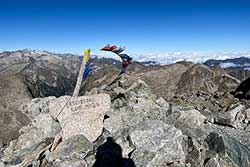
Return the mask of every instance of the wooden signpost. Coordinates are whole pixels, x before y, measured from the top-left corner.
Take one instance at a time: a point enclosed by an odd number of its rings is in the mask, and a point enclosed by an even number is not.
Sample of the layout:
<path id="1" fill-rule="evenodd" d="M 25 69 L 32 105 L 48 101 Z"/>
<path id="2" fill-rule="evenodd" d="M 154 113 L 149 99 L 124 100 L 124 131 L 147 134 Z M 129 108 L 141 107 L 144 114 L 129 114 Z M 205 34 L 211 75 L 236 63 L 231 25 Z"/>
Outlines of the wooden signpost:
<path id="1" fill-rule="evenodd" d="M 90 59 L 90 49 L 86 49 L 84 53 L 84 57 L 82 61 L 82 62 L 78 76 L 76 85 L 74 90 L 73 97 L 77 97 L 79 93 L 83 77 L 83 72 L 84 74 L 85 67 L 87 63 Z"/>

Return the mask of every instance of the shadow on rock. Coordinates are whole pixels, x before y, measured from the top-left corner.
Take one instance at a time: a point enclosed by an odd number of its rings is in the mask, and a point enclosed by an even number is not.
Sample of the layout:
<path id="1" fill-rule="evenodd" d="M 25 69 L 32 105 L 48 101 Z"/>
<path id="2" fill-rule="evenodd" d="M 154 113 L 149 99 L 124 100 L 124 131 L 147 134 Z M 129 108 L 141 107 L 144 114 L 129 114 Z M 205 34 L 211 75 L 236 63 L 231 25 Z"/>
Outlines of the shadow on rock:
<path id="1" fill-rule="evenodd" d="M 135 165 L 132 159 L 130 159 L 122 158 L 122 148 L 118 144 L 113 141 L 113 138 L 109 137 L 108 137 L 106 142 L 102 145 L 97 148 L 96 159 L 95 163 L 94 163 L 93 167 L 135 167 Z"/>

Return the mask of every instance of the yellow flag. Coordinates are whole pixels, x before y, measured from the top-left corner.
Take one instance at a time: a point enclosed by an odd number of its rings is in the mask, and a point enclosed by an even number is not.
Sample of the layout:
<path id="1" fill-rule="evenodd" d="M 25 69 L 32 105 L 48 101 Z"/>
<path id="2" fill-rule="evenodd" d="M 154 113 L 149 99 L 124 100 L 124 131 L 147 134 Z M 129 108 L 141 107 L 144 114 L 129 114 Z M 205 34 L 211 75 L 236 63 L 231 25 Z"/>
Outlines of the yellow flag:
<path id="1" fill-rule="evenodd" d="M 89 61 L 90 57 L 90 49 L 85 49 L 84 56 L 84 60 L 85 64 Z"/>

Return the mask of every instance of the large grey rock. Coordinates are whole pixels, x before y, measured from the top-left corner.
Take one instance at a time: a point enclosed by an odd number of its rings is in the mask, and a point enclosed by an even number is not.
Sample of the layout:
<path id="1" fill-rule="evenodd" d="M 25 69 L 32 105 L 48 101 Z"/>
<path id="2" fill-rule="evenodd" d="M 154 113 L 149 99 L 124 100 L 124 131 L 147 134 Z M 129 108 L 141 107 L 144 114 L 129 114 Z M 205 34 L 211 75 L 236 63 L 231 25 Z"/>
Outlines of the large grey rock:
<path id="1" fill-rule="evenodd" d="M 229 126 L 236 128 L 241 128 L 245 127 L 243 125 L 242 126 L 244 117 L 245 117 L 243 113 L 245 109 L 245 106 L 239 104 L 233 107 L 234 108 L 227 110 L 229 111 L 218 113 L 213 113 L 214 121 L 214 123 L 222 125 Z"/>
<path id="2" fill-rule="evenodd" d="M 15 146 L 16 144 L 14 140 L 10 145 L 5 151 L 5 156 L 3 157 L 3 161 L 4 161 L 7 167 L 16 165 L 16 167 L 23 166 L 28 166 L 34 161 L 38 158 L 43 151 L 45 149 L 49 146 L 52 141 L 52 138 L 46 138 L 46 139 L 39 142 L 40 143 L 35 143 L 26 147 L 26 148 L 18 150 L 16 150 Z M 10 148 L 11 147 L 13 148 Z"/>
<path id="3" fill-rule="evenodd" d="M 19 111 L 20 111 L 26 115 L 32 120 L 33 119 L 37 116 L 42 113 L 49 113 L 49 102 L 53 100 L 54 99 L 56 98 L 54 97 L 47 97 L 45 98 L 36 98 L 31 100 L 31 102 L 23 104 L 19 107 Z"/>
<path id="4" fill-rule="evenodd" d="M 25 156 L 30 155 L 35 153 L 39 153 L 42 149 L 51 143 L 53 138 L 60 132 L 61 128 L 58 122 L 57 122 L 48 114 L 41 114 L 35 118 L 31 123 L 30 125 L 24 127 L 20 130 L 21 136 L 16 140 L 12 141 L 10 145 L 4 152 L 4 161 L 12 163 L 21 163 L 25 158 Z"/>
<path id="5" fill-rule="evenodd" d="M 176 119 L 172 120 L 174 121 L 174 126 L 182 131 L 183 134 L 188 136 L 185 142 L 187 144 L 186 157 L 186 162 L 190 163 L 192 167 L 199 167 L 203 165 L 204 164 L 205 150 L 206 149 L 203 143 L 205 138 L 209 133 L 209 132 L 206 128 L 206 127 L 211 125 L 207 123 L 208 119 L 205 115 L 201 114 L 202 113 L 195 109 L 187 109 L 183 108 L 179 110 L 179 115 Z"/>
<path id="6" fill-rule="evenodd" d="M 135 162 L 135 165 L 139 167 L 142 166 L 146 166 L 150 167 L 157 166 L 166 166 L 171 164 L 174 165 L 185 166 L 185 155 L 184 151 L 182 147 L 183 141 L 183 135 L 181 131 L 177 129 L 172 126 L 168 125 L 161 121 L 145 121 L 137 125 L 134 130 L 131 130 L 130 137 L 133 144 L 135 145 L 136 149 L 132 154 L 132 157 Z"/>
<path id="7" fill-rule="evenodd" d="M 143 81 L 139 80 L 133 84 L 123 88 L 119 86 L 119 89 L 111 90 L 113 93 L 113 99 L 111 107 L 111 111 L 107 113 L 109 118 L 104 120 L 104 126 L 111 134 L 115 134 L 125 127 L 129 127 L 134 126 L 139 123 L 146 120 L 165 120 L 168 114 L 169 104 L 162 98 L 158 98 L 153 94 L 148 86 Z"/>
<path id="8" fill-rule="evenodd" d="M 198 111 L 199 110 L 188 110 L 180 111 L 180 115 L 175 122 L 175 127 L 181 130 L 184 134 L 193 138 L 200 138 L 205 135 L 205 136 L 207 135 L 204 129 L 205 124 L 204 123 L 207 118 Z"/>
<path id="9" fill-rule="evenodd" d="M 77 135 L 69 138 L 60 143 L 55 150 L 51 152 L 47 152 L 46 159 L 48 162 L 53 164 L 56 166 L 58 160 L 60 159 L 61 162 L 66 161 L 65 164 L 67 161 L 68 160 L 83 161 L 86 157 L 92 154 L 93 154 L 93 146 L 91 142 L 89 142 L 87 138 L 82 135 Z"/>
<path id="10" fill-rule="evenodd" d="M 224 126 L 227 126 L 236 128 L 235 122 L 233 118 L 232 120 L 232 117 L 226 113 L 214 113 L 214 115 L 212 116 L 214 120 L 213 122 L 216 124 Z"/>
<path id="11" fill-rule="evenodd" d="M 223 161 L 219 161 L 219 164 L 224 167 L 224 166 L 231 167 L 246 167 L 250 166 L 250 151 L 249 146 L 241 144 L 241 143 L 234 138 L 229 137 L 225 135 L 217 134 L 219 133 L 215 133 L 211 132 L 205 140 L 207 142 L 209 149 L 209 151 L 215 154 L 218 154 L 221 160 Z M 212 158 L 214 157 L 209 157 Z"/>
<path id="12" fill-rule="evenodd" d="M 74 97 L 64 96 L 56 99 L 50 102 L 49 107 L 50 112 L 54 119 L 58 119 L 62 127 L 63 133 L 63 141 L 73 136 L 78 135 L 84 135 L 89 141 L 93 142 L 102 134 L 103 128 L 103 124 L 104 116 L 110 109 L 110 102 L 111 104 L 110 96 L 106 94 L 97 94 L 99 95 L 88 96 Z"/>

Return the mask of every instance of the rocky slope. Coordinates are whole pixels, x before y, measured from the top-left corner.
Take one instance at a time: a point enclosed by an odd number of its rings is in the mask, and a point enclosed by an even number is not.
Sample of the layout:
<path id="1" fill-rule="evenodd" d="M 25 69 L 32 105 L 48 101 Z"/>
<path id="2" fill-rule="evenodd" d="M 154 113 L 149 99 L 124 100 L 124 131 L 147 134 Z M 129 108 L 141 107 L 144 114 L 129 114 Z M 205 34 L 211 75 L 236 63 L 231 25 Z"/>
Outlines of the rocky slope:
<path id="1" fill-rule="evenodd" d="M 72 94 L 73 89 L 76 81 L 76 77 L 79 67 L 81 61 L 81 57 L 75 55 L 65 54 L 57 54 L 44 51 L 21 50 L 21 51 L 6 52 L 0 53 L 0 75 L 7 75 L 20 74 L 24 79 L 25 83 L 31 92 L 33 97 L 39 97 L 56 96 L 56 97 L 67 94 Z M 149 66 L 135 61 L 128 69 L 131 75 L 131 82 L 140 79 L 144 80 L 152 89 L 154 93 L 167 99 L 172 99 L 177 94 L 188 93 L 195 91 L 204 90 L 210 93 L 216 91 L 226 92 L 230 89 L 235 89 L 239 83 L 235 82 L 236 80 L 229 77 L 224 77 L 229 74 L 221 68 L 210 68 L 200 64 L 197 65 L 190 62 L 181 62 L 170 65 L 161 66 L 157 65 L 153 65 Z M 98 59 L 93 57 L 91 61 L 93 65 L 91 75 L 86 82 L 85 86 L 82 90 L 82 95 L 86 91 L 88 91 L 95 87 L 101 86 L 103 84 L 110 83 L 116 76 L 119 72 L 120 62 L 112 59 Z M 240 77 L 235 77 L 241 81 Z M 236 73 L 230 72 L 232 75 Z"/>
<path id="2" fill-rule="evenodd" d="M 220 67 L 224 68 L 227 73 L 231 75 L 240 80 L 244 80 L 250 76 L 250 59 L 246 57 L 240 57 L 238 58 L 229 59 L 221 60 L 216 60 L 212 59 L 205 62 L 204 64 L 211 67 Z"/>
<path id="3" fill-rule="evenodd" d="M 76 55 L 66 54 L 60 54 L 52 53 L 45 51 L 39 51 L 29 50 L 25 49 L 25 50 L 14 51 L 10 52 L 4 52 L 0 53 L 0 76 L 5 75 L 13 75 L 17 74 L 21 75 L 24 79 L 25 83 L 30 90 L 33 97 L 61 96 L 67 94 L 72 94 L 75 84 L 76 80 L 76 76 L 78 73 L 82 57 Z M 97 74 L 99 75 L 91 77 L 95 80 L 104 77 L 104 74 L 108 74 L 113 75 L 118 72 L 118 68 L 120 68 L 121 64 L 119 61 L 112 59 L 106 58 L 98 59 L 93 56 L 92 60 L 92 74 Z M 137 71 L 145 67 L 143 64 L 136 62 L 130 67 L 130 70 Z"/>
<path id="4" fill-rule="evenodd" d="M 19 108 L 21 104 L 29 102 L 32 98 L 30 92 L 20 76 L 12 75 L 14 76 L 9 76 L 1 77 L 0 82 L 0 136 L 0 147 L 9 143 L 9 141 L 14 139 L 18 137 L 18 132 L 20 128 L 26 125 L 30 122 L 27 116 L 24 114 L 18 111 L 18 107 Z"/>
<path id="5" fill-rule="evenodd" d="M 93 89 L 85 94 L 91 97 L 94 95 L 106 94 L 110 96 L 111 108 L 102 115 L 99 111 L 93 111 L 89 113 L 96 114 L 97 118 L 93 119 L 89 115 L 84 117 L 86 121 L 94 126 L 88 126 L 83 122 L 79 122 L 78 128 L 83 127 L 81 134 L 74 135 L 77 129 L 71 129 L 71 133 L 66 133 L 69 126 L 67 126 L 64 116 L 71 117 L 71 114 L 60 117 L 55 117 L 53 104 L 62 105 L 69 96 L 57 98 L 53 97 L 34 99 L 21 107 L 21 112 L 25 114 L 31 121 L 29 125 L 24 127 L 19 131 L 20 135 L 17 139 L 12 141 L 9 146 L 4 148 L 2 153 L 2 166 L 72 166 L 76 167 L 85 166 L 113 166 L 142 167 L 146 166 L 151 167 L 159 166 L 180 167 L 248 167 L 250 164 L 249 120 L 250 121 L 249 107 L 246 103 L 234 100 L 225 111 L 211 111 L 206 108 L 199 108 L 194 105 L 184 106 L 169 103 L 162 98 L 155 95 L 147 84 L 141 80 L 131 83 L 128 76 L 124 75 L 115 83 Z M 98 135 L 88 135 L 96 132 L 97 128 L 103 131 Z M 63 131 L 62 140 L 56 140 L 60 134 L 61 128 Z M 53 144 L 53 140 L 60 142 L 55 148 Z M 205 99 L 201 95 L 200 100 Z M 229 99 L 234 97 L 223 97 Z M 77 97 L 80 99 L 85 97 Z"/>
<path id="6" fill-rule="evenodd" d="M 199 64 L 194 64 L 190 62 L 181 62 L 169 65 L 162 66 L 156 65 L 147 66 L 142 63 L 135 62 L 128 68 L 129 82 L 132 83 L 140 79 L 146 82 L 157 96 L 160 96 L 167 100 L 177 102 L 184 103 L 183 99 L 193 99 L 197 94 L 204 93 L 210 95 L 232 91 L 239 85 L 239 81 L 220 68 L 210 68 L 207 66 Z M 81 61 L 81 57 L 68 54 L 57 54 L 44 51 L 20 50 L 21 51 L 5 52 L 0 53 L 0 76 L 9 76 L 18 75 L 29 93 L 34 98 L 52 96 L 58 97 L 67 94 L 71 95 L 76 81 L 76 76 Z M 121 65 L 120 62 L 112 59 L 98 59 L 94 57 L 92 59 L 92 72 L 86 81 L 85 81 L 80 93 L 81 95 L 95 87 L 101 87 L 102 85 L 111 83 L 117 76 Z M 2 94 L 2 98 L 10 98 L 6 95 Z M 1 119 L 5 119 L 5 117 L 1 117 Z M 3 91 L 6 91 L 3 86 Z M 10 82 L 15 82 L 14 80 Z"/>
<path id="7" fill-rule="evenodd" d="M 119 72 L 120 62 L 109 59 L 92 59 L 93 71 L 90 77 L 85 81 L 81 91 L 81 97 L 72 98 L 66 94 L 71 95 L 74 85 L 81 58 L 73 55 L 63 55 L 37 51 L 24 50 L 12 52 L 4 52 L 0 54 L 0 143 L 0 167 L 17 166 L 99 166 L 135 166 L 201 167 L 250 167 L 250 144 L 249 140 L 250 108 L 249 101 L 235 98 L 230 92 L 244 90 L 248 91 L 248 79 L 239 86 L 240 90 L 236 89 L 241 81 L 228 74 L 226 70 L 217 67 L 213 68 L 200 64 L 194 64 L 190 62 L 181 62 L 164 66 L 146 66 L 142 63 L 137 62 L 130 66 L 126 75 L 113 82 Z M 68 104 L 73 106 L 73 114 L 66 112 L 69 108 Z M 89 99 L 98 99 L 101 103 L 94 103 Z M 98 105 L 98 109 L 91 108 Z M 81 105 L 87 103 L 87 107 Z M 75 112 L 79 110 L 85 112 Z"/>
<path id="8" fill-rule="evenodd" d="M 21 50 L 23 51 L 8 52 L 4 52 L 0 54 L 0 71 L 1 75 L 7 75 L 18 74 L 22 75 L 26 84 L 31 91 L 33 97 L 43 97 L 52 95 L 57 96 L 63 95 L 68 92 L 72 88 L 74 84 L 73 79 L 75 79 L 77 71 L 79 67 L 80 61 L 79 57 L 74 56 L 70 55 L 65 55 L 53 54 L 45 51 L 41 51 Z"/>

